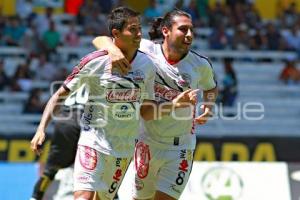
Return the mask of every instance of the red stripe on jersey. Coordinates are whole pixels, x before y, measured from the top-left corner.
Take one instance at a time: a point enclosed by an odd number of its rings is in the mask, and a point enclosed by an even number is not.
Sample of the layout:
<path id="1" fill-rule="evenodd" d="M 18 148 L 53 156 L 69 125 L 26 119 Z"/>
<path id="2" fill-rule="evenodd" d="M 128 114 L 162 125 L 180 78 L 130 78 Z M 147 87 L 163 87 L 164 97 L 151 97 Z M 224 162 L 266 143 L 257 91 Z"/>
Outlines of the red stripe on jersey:
<path id="1" fill-rule="evenodd" d="M 196 126 L 195 120 L 193 120 L 191 132 L 191 134 L 194 134 L 195 132 L 195 124 Z M 194 106 L 193 115 L 193 119 L 195 119 L 196 114 L 196 110 Z"/>
<path id="2" fill-rule="evenodd" d="M 104 51 L 100 50 L 102 51 L 98 50 L 100 51 L 95 51 L 87 55 L 80 60 L 79 64 L 74 67 L 72 73 L 68 76 L 64 82 L 64 86 L 65 85 L 71 81 L 80 71 L 87 63 L 94 59 L 108 54 L 107 51 Z"/>

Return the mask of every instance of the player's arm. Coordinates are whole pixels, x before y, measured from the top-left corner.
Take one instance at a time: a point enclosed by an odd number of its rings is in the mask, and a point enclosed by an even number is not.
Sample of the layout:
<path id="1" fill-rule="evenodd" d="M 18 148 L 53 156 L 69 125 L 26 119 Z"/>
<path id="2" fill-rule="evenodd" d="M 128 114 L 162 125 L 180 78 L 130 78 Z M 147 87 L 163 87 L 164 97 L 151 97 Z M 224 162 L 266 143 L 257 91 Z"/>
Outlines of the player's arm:
<path id="1" fill-rule="evenodd" d="M 190 90 L 192 89 L 184 91 L 180 94 L 170 102 L 159 103 L 155 101 L 151 100 L 144 100 L 144 101 L 141 107 L 140 112 L 142 117 L 145 121 L 152 120 L 156 120 L 161 119 L 161 117 L 166 115 L 170 115 L 171 112 L 178 108 L 190 107 L 194 106 L 197 100 L 197 94 L 198 90 Z"/>
<path id="2" fill-rule="evenodd" d="M 205 124 L 207 121 L 213 114 L 212 110 L 218 95 L 218 91 L 217 82 L 215 81 L 214 74 L 213 70 L 211 66 L 207 65 L 206 67 L 201 68 L 201 71 L 202 77 L 199 83 L 203 89 L 203 100 L 201 108 L 202 108 L 203 112 L 200 116 L 196 117 L 195 120 L 198 124 Z"/>
<path id="3" fill-rule="evenodd" d="M 105 36 L 97 36 L 92 42 L 94 46 L 98 49 L 104 49 L 108 52 L 110 57 L 112 61 L 112 69 L 113 71 L 115 67 L 117 69 L 120 71 L 121 75 L 126 75 L 131 68 L 131 66 L 128 61 L 125 57 L 121 50 L 113 43 L 112 38 Z"/>
<path id="4" fill-rule="evenodd" d="M 203 113 L 195 119 L 196 122 L 201 125 L 206 123 L 207 121 L 213 114 L 212 110 L 215 103 L 216 99 L 218 95 L 218 88 L 216 87 L 214 88 L 209 90 L 203 91 L 203 103 L 201 107 L 203 111 Z"/>
<path id="5" fill-rule="evenodd" d="M 62 97 L 66 97 L 69 93 L 69 90 L 65 89 L 62 85 L 51 97 L 47 103 L 47 104 L 44 110 L 40 123 L 34 136 L 32 140 L 31 141 L 31 148 L 35 153 L 40 154 L 40 150 L 41 151 L 39 147 L 44 142 L 45 138 L 45 131 L 51 119 L 52 115 L 56 113 L 59 107 L 59 103 L 65 98 Z"/>

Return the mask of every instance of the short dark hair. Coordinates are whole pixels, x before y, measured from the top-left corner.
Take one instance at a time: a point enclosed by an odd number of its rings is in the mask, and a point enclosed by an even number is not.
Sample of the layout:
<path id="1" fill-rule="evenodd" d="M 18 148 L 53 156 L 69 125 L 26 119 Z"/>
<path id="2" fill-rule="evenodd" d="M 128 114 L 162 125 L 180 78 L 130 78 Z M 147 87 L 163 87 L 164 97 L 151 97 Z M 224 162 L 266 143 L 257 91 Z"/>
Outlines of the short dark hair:
<path id="1" fill-rule="evenodd" d="M 134 17 L 139 17 L 140 15 L 141 14 L 129 8 L 125 7 L 118 7 L 114 9 L 113 9 L 109 15 L 108 18 L 108 26 L 110 34 L 112 35 L 112 30 L 115 29 L 119 30 L 121 31 L 129 18 Z"/>
<path id="2" fill-rule="evenodd" d="M 168 12 L 162 17 L 156 18 L 152 23 L 152 25 L 149 32 L 148 33 L 150 37 L 151 41 L 152 40 L 163 38 L 163 35 L 161 30 L 163 26 L 166 26 L 167 28 L 171 28 L 173 23 L 174 23 L 174 17 L 177 16 L 185 16 L 191 19 L 192 19 L 191 15 L 184 11 L 180 10 L 176 8 L 176 9 L 173 10 Z"/>

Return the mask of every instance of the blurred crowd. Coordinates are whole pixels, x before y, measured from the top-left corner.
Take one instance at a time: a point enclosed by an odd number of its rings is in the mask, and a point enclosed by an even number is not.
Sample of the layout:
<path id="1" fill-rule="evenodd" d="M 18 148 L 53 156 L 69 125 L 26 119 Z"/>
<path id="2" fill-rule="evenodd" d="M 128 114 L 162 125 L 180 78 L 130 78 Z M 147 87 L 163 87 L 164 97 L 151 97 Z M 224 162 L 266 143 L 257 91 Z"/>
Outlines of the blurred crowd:
<path id="1" fill-rule="evenodd" d="M 47 7 L 43 13 L 35 13 L 32 0 L 17 0 L 16 7 L 17 16 L 3 16 L 0 9 L 0 47 L 24 47 L 29 53 L 25 62 L 19 64 L 13 74 L 9 76 L 5 71 L 5 59 L 0 57 L 0 90 L 17 91 L 25 91 L 30 92 L 32 98 L 39 99 L 40 91 L 31 87 L 32 80 L 45 81 L 65 80 L 64 79 L 68 73 L 66 63 L 61 63 L 57 57 L 57 48 L 61 46 L 66 46 L 74 48 L 80 48 L 82 36 L 86 36 L 109 35 L 106 27 L 107 15 L 111 9 L 117 6 L 126 5 L 125 1 L 119 0 L 75 0 L 78 4 L 65 8 L 65 12 L 69 14 L 73 17 L 62 24 L 57 23 L 55 10 L 51 7 Z M 209 49 L 224 50 L 224 49 L 243 50 L 279 50 L 300 52 L 300 36 L 299 32 L 300 22 L 300 16 L 296 9 L 296 3 L 291 3 L 275 20 L 269 21 L 263 20 L 251 0 L 226 0 L 224 4 L 217 2 L 214 7 L 209 7 L 209 0 L 149 0 L 149 6 L 145 8 L 142 14 L 142 21 L 144 26 L 147 26 L 152 19 L 162 15 L 170 9 L 176 8 L 181 9 L 191 14 L 195 27 L 195 39 L 200 38 L 199 30 L 204 29 L 208 30 L 206 37 Z M 225 60 L 226 72 L 229 74 L 224 82 L 236 88 L 236 78 L 230 66 L 231 60 Z M 290 82 L 285 78 L 292 70 L 288 70 L 280 75 L 280 79 L 286 82 Z M 226 96 L 229 90 L 225 88 L 223 98 L 231 104 L 233 101 Z M 292 77 L 293 81 L 299 82 L 300 71 L 296 68 L 298 75 Z M 65 0 L 66 5 L 73 0 Z M 42 107 L 40 101 L 37 107 Z M 28 106 L 32 102 L 28 99 Z M 30 112 L 26 106 L 25 111 Z M 235 90 L 233 95 L 236 96 Z"/>

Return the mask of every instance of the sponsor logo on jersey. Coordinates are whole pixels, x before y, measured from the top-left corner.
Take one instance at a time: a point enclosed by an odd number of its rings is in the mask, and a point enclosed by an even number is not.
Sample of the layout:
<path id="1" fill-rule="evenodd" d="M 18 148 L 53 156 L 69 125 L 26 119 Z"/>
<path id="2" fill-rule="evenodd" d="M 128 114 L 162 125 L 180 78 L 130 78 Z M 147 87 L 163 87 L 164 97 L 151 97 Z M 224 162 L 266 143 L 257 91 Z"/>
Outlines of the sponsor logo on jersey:
<path id="1" fill-rule="evenodd" d="M 112 109 L 113 115 L 116 119 L 121 120 L 128 120 L 133 118 L 135 113 L 135 111 L 130 104 L 115 104 Z"/>
<path id="2" fill-rule="evenodd" d="M 130 72 L 128 73 L 128 77 L 131 77 L 136 83 L 140 83 L 144 81 L 145 77 L 144 73 L 142 73 L 144 72 L 140 70 L 136 70 L 132 72 Z"/>
<path id="3" fill-rule="evenodd" d="M 179 91 L 172 89 L 169 88 L 163 85 L 156 83 L 154 87 L 156 97 L 165 99 L 170 101 L 174 99 L 174 98 L 180 94 L 180 91 Z"/>
<path id="4" fill-rule="evenodd" d="M 181 74 L 179 79 L 177 80 L 177 84 L 182 87 L 189 87 L 191 82 L 191 78 L 189 74 L 185 73 L 184 73 L 182 74 Z"/>
<path id="5" fill-rule="evenodd" d="M 78 146 L 78 153 L 79 159 L 81 166 L 88 170 L 94 170 L 96 168 L 97 162 L 97 154 L 96 150 L 93 149 L 89 147 L 85 146 Z"/>
<path id="6" fill-rule="evenodd" d="M 139 178 L 143 179 L 144 178 L 148 175 L 150 158 L 150 154 L 149 145 L 144 144 L 143 142 L 140 142 L 136 144 L 134 159 L 135 159 L 135 166 L 136 172 Z"/>
<path id="7" fill-rule="evenodd" d="M 83 120 L 83 127 L 84 131 L 89 131 L 91 127 L 90 127 L 92 119 L 93 119 L 94 105 L 90 104 L 88 109 L 86 113 L 84 113 L 82 118 Z M 91 100 L 90 102 L 92 103 L 95 102 Z"/>
<path id="8" fill-rule="evenodd" d="M 116 88 L 112 89 L 107 89 L 106 96 L 107 101 L 110 102 L 114 103 L 117 102 L 135 102 L 139 101 L 141 96 L 141 92 L 140 89 L 129 89 L 119 88 Z"/>

